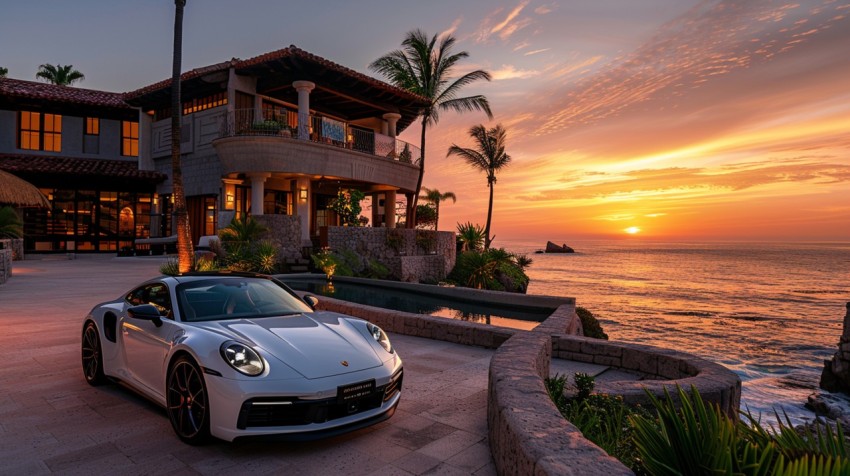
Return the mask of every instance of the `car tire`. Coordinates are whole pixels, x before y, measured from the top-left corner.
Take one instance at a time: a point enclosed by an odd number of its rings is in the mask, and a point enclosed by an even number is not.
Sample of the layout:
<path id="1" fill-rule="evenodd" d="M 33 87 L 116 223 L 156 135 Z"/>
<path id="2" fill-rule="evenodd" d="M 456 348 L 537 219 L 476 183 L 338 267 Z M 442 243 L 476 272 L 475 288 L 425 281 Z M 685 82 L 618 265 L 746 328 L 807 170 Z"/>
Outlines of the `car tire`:
<path id="1" fill-rule="evenodd" d="M 92 321 L 88 321 L 84 327 L 82 335 L 81 350 L 82 367 L 86 381 L 93 386 L 97 386 L 106 383 L 107 379 L 103 371 L 103 361 L 101 344 L 97 327 Z"/>
<path id="2" fill-rule="evenodd" d="M 180 439 L 188 444 L 199 445 L 206 443 L 210 440 L 210 415 L 208 395 L 203 375 L 198 366 L 190 357 L 184 355 L 177 358 L 170 367 L 166 382 L 166 396 L 167 412 L 173 428 Z"/>

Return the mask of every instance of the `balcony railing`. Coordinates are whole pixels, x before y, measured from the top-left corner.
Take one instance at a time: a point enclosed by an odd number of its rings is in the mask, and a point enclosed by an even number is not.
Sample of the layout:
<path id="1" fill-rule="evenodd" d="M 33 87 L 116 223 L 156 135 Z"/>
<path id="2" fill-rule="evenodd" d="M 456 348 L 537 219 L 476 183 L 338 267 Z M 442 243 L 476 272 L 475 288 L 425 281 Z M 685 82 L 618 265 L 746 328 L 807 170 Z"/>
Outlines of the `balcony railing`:
<path id="1" fill-rule="evenodd" d="M 247 136 L 279 136 L 316 142 L 369 154 L 418 166 L 421 160 L 421 153 L 419 148 L 411 144 L 392 137 L 329 118 L 315 115 L 302 115 L 289 109 L 277 108 L 274 113 L 258 111 L 254 109 L 240 109 L 227 114 L 222 125 L 220 137 Z"/>

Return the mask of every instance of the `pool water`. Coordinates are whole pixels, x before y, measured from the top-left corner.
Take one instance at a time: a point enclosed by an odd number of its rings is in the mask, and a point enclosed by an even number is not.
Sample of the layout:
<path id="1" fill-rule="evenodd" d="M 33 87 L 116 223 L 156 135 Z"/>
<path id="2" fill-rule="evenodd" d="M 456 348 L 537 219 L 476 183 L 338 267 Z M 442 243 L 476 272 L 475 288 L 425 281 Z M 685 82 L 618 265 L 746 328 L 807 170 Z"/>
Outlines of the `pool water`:
<path id="1" fill-rule="evenodd" d="M 330 283 L 324 280 L 291 280 L 283 279 L 285 283 L 293 289 L 351 302 L 400 311 L 461 320 L 466 321 L 527 330 L 535 327 L 549 316 L 555 310 L 497 306 L 490 306 L 485 303 L 473 303 L 453 300 L 445 297 L 439 297 L 393 289 L 374 286 L 368 286 L 345 282 L 336 282 Z"/>

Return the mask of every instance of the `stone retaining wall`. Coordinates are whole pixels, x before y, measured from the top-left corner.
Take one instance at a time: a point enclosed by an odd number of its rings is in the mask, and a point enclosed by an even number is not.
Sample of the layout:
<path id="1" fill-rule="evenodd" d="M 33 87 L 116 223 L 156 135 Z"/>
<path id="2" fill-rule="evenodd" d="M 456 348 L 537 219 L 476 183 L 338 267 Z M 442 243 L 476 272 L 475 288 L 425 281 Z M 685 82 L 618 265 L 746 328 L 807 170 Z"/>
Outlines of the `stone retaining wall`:
<path id="1" fill-rule="evenodd" d="M 0 284 L 4 284 L 12 275 L 12 265 L 13 255 L 12 250 L 8 249 L 0 249 Z"/>
<path id="2" fill-rule="evenodd" d="M 563 335 L 568 325 L 568 317 L 553 315 L 532 331 L 516 333 L 496 351 L 490 363 L 488 410 L 489 441 L 497 472 L 504 475 L 632 474 L 629 469 L 582 436 L 578 428 L 564 419 L 548 395 L 544 382 L 549 376 L 551 357 L 556 357 L 640 371 L 664 380 L 654 380 L 631 382 L 615 382 L 597 385 L 597 391 L 623 396 L 630 403 L 645 402 L 644 387 L 656 395 L 662 395 L 664 387 L 674 391 L 676 384 L 685 387 L 696 386 L 705 400 L 719 404 L 728 413 L 737 412 L 740 399 L 740 380 L 737 375 L 721 366 L 687 354 L 639 345 L 615 343 L 582 337 Z"/>
<path id="3" fill-rule="evenodd" d="M 279 215 L 260 215 L 253 218 L 269 230 L 261 236 L 261 239 L 267 239 L 274 243 L 279 251 L 279 258 L 281 262 L 287 259 L 297 259 L 302 258 L 301 227 L 301 216 Z"/>
<path id="4" fill-rule="evenodd" d="M 488 423 L 490 447 L 498 475 L 578 475 L 603 474 L 608 475 L 633 474 L 627 467 L 585 438 L 577 427 L 563 418 L 548 394 L 544 381 L 548 377 L 552 354 L 552 334 L 564 334 L 570 325 L 570 315 L 561 314 L 552 316 L 534 330 L 515 334 L 496 351 L 490 362 L 488 390 Z"/>
<path id="5" fill-rule="evenodd" d="M 646 389 L 656 396 L 663 396 L 665 387 L 673 398 L 677 400 L 676 385 L 688 390 L 695 385 L 704 400 L 718 405 L 730 417 L 737 418 L 740 406 L 741 382 L 737 375 L 721 365 L 682 352 L 642 345 L 611 342 L 572 335 L 554 335 L 552 357 L 570 360 L 599 364 L 642 373 L 648 375 L 648 379 L 637 381 L 603 382 L 596 385 L 596 392 L 622 396 L 625 402 L 632 405 L 651 405 Z"/>
<path id="6" fill-rule="evenodd" d="M 11 250 L 12 254 L 12 259 L 15 261 L 24 260 L 24 240 L 21 238 L 10 239 L 9 237 L 5 239 L 0 239 L 0 249 L 4 249 Z"/>
<path id="7" fill-rule="evenodd" d="M 389 269 L 393 278 L 408 282 L 437 282 L 444 279 L 455 265 L 456 255 L 455 235 L 451 232 L 394 228 L 348 227 L 328 227 L 328 247 L 336 251 L 351 250 L 361 259 L 361 268 L 367 267 L 370 261 L 375 261 L 383 264 Z"/>

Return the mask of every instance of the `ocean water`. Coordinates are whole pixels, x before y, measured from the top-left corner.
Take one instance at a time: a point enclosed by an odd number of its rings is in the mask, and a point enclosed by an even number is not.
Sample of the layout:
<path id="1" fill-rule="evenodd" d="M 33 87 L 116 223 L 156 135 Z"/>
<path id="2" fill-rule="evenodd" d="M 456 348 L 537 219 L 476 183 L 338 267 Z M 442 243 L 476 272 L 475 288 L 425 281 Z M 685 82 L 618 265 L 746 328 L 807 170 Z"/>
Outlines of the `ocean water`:
<path id="1" fill-rule="evenodd" d="M 493 244 L 515 252 L 526 253 L 535 261 L 527 271 L 530 278 L 529 293 L 576 297 L 578 305 L 593 311 L 612 340 L 645 344 L 685 351 L 722 364 L 739 374 L 743 382 L 742 406 L 773 422 L 773 411 L 785 412 L 797 423 L 815 416 L 803 406 L 808 396 L 816 390 L 824 360 L 836 351 L 850 290 L 850 243 L 667 243 L 632 240 L 566 242 L 578 252 L 574 254 L 532 254 L 546 243 L 501 241 Z"/>

